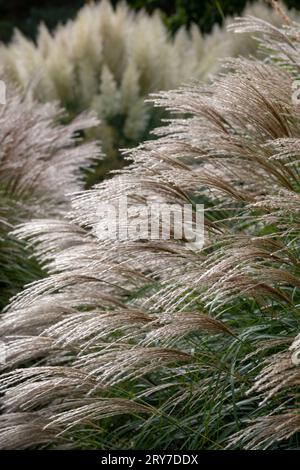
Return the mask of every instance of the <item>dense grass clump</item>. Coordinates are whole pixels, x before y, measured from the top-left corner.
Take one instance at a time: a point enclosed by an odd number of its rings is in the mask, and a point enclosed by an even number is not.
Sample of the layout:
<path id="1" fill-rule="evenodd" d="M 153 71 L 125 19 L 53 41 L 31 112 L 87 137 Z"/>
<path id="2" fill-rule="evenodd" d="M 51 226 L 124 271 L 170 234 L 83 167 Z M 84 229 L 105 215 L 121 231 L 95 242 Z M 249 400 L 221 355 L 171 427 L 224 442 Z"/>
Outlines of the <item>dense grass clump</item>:
<path id="1" fill-rule="evenodd" d="M 11 296 L 17 293 L 24 285 L 43 276 L 43 269 L 32 256 L 32 251 L 27 248 L 11 234 L 14 227 L 30 218 L 56 216 L 66 210 L 69 203 L 66 193 L 82 189 L 83 181 L 81 167 L 88 168 L 98 156 L 99 152 L 96 143 L 81 143 L 78 131 L 98 124 L 98 119 L 91 115 L 82 115 L 65 127 L 59 124 L 64 111 L 54 104 L 41 104 L 23 96 L 19 92 L 11 90 L 8 94 L 6 104 L 0 105 L 0 137 L 1 141 L 0 164 L 0 309 L 5 306 Z"/>
<path id="2" fill-rule="evenodd" d="M 157 140 L 143 144 L 128 154 L 133 163 L 114 177 L 88 191 L 75 195 L 67 219 L 35 220 L 18 230 L 19 238 L 34 241 L 38 246 L 36 255 L 48 265 L 50 276 L 29 287 L 11 303 L 1 320 L 0 329 L 7 346 L 6 374 L 1 379 L 3 413 L 1 417 L 0 444 L 2 448 L 24 448 L 47 445 L 55 447 L 65 445 L 77 448 L 210 449 L 238 448 L 249 449 L 294 449 L 299 447 L 300 416 L 299 409 L 299 306 L 300 298 L 299 233 L 300 181 L 299 177 L 300 123 L 299 105 L 293 98 L 293 83 L 299 74 L 300 40 L 299 26 L 293 25 L 279 29 L 263 21 L 251 18 L 239 20 L 235 26 L 238 31 L 262 32 L 264 45 L 270 54 L 267 62 L 242 58 L 227 61 L 228 73 L 218 77 L 208 86 L 189 86 L 156 95 L 155 104 L 173 114 L 169 124 L 156 131 Z M 130 221 L 135 216 L 138 205 L 151 202 L 205 204 L 206 242 L 201 249 L 186 239 L 148 240 L 144 237 L 124 240 L 99 240 L 99 203 L 116 204 L 125 194 L 128 199 Z"/>

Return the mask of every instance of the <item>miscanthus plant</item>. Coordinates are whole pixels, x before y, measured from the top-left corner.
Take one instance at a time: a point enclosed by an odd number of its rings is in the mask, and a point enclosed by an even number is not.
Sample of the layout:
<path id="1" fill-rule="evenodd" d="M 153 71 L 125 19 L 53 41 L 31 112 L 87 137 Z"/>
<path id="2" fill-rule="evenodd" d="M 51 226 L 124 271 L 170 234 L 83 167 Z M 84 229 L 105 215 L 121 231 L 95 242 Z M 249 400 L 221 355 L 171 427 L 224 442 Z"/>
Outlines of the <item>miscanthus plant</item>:
<path id="1" fill-rule="evenodd" d="M 80 142 L 78 131 L 98 124 L 98 120 L 95 116 L 83 114 L 68 125 L 61 125 L 57 122 L 63 117 L 63 111 L 56 104 L 39 104 L 31 99 L 22 97 L 18 91 L 10 90 L 5 103 L 0 105 L 0 236 L 0 307 L 4 306 L 11 295 L 16 293 L 23 285 L 43 275 L 40 268 L 34 260 L 29 259 L 30 251 L 24 251 L 24 247 L 10 233 L 15 225 L 35 217 L 47 217 L 51 214 L 56 216 L 69 205 L 66 193 L 81 189 L 83 185 L 81 167 L 86 167 L 92 163 L 99 153 L 96 143 L 84 143 Z"/>
<path id="2" fill-rule="evenodd" d="M 192 79 L 208 80 L 219 68 L 219 58 L 256 53 L 256 43 L 248 36 L 237 39 L 226 28 L 231 19 L 227 19 L 222 27 L 216 26 L 210 35 L 203 36 L 196 25 L 192 26 L 189 32 L 183 27 L 171 38 L 161 19 L 159 12 L 149 15 L 144 12 L 136 13 L 130 10 L 127 4 L 120 2 L 115 10 L 107 0 L 103 0 L 99 3 L 86 5 L 78 14 L 76 18 L 61 26 L 52 34 L 42 24 L 35 43 L 16 32 L 13 42 L 8 47 L 3 45 L 0 51 L 0 61 L 5 68 L 8 78 L 26 90 L 31 90 L 35 98 L 42 101 L 59 100 L 72 117 L 85 109 L 94 109 L 101 118 L 101 125 L 95 133 L 101 138 L 103 151 L 107 157 L 87 180 L 89 185 L 98 181 L 109 169 L 121 167 L 124 161 L 118 149 L 132 147 L 149 137 L 151 129 L 158 126 L 161 119 L 166 114 L 164 110 L 155 108 L 144 100 L 154 91 L 173 89 Z M 278 23 L 278 15 L 263 3 L 259 3 L 247 8 L 245 13 L 257 16 Z"/>
<path id="3" fill-rule="evenodd" d="M 293 25 L 279 29 L 261 20 L 241 19 L 236 25 L 238 31 L 263 32 L 265 47 L 271 52 L 268 62 L 246 59 L 229 60 L 225 65 L 229 72 L 218 77 L 209 86 L 190 86 L 159 94 L 154 102 L 173 113 L 169 125 L 156 132 L 158 139 L 144 144 L 129 153 L 132 164 L 110 180 L 73 197 L 71 211 L 65 220 L 35 220 L 16 231 L 19 235 L 35 244 L 38 257 L 48 264 L 51 275 L 29 287 L 14 299 L 0 321 L 1 337 L 6 346 L 6 361 L 1 381 L 2 401 L 0 444 L 3 449 L 41 447 L 177 449 L 294 449 L 299 447 L 300 416 L 299 409 L 299 286 L 299 189 L 300 107 L 292 97 L 294 80 L 299 74 L 300 42 L 299 26 Z M 205 245 L 201 250 L 184 240 L 98 240 L 99 203 L 116 204 L 125 194 L 128 198 L 129 214 L 134 217 L 136 205 L 150 200 L 181 204 L 205 203 Z"/>

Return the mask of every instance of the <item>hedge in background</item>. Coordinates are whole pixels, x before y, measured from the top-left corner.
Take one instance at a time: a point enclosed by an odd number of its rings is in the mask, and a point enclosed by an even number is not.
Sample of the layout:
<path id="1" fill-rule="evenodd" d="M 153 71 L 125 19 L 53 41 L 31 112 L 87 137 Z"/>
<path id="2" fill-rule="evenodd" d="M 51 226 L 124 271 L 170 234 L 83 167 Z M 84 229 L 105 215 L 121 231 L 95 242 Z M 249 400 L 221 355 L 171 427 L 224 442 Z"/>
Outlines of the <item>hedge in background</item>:
<path id="1" fill-rule="evenodd" d="M 11 38 L 13 33 L 13 29 L 17 27 L 22 33 L 31 38 L 35 37 L 40 22 L 43 21 L 50 30 L 53 30 L 58 23 L 65 22 L 70 18 L 74 18 L 77 12 L 89 0 L 72 0 L 64 1 L 62 5 L 60 0 L 44 0 L 42 7 L 40 1 L 36 0 L 0 0 L 0 40 L 8 42 Z M 172 32 L 174 32 L 183 25 L 188 26 L 194 21 L 200 27 L 203 32 L 208 33 L 215 23 L 222 24 L 224 17 L 230 15 L 234 16 L 241 13 L 248 0 L 132 0 L 128 0 L 128 4 L 133 8 L 137 10 L 144 8 L 151 14 L 155 9 L 160 9 L 165 23 Z M 284 4 L 290 8 L 299 8 L 299 4 L 298 0 L 285 0 Z M 113 5 L 117 4 L 119 0 L 113 0 Z"/>

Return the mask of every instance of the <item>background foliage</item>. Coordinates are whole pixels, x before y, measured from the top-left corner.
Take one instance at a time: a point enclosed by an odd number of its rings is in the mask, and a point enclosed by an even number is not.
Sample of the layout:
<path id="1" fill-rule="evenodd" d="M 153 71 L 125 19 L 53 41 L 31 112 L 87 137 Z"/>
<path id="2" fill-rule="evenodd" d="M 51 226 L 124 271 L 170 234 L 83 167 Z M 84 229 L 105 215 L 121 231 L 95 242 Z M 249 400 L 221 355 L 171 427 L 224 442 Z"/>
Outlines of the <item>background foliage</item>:
<path id="1" fill-rule="evenodd" d="M 20 29 L 26 36 L 35 37 L 39 23 L 43 21 L 49 29 L 53 29 L 57 24 L 75 16 L 77 12 L 89 0 L 71 0 L 62 2 L 58 0 L 44 0 L 43 2 L 36 0 L 0 0 L 0 39 L 3 41 L 9 41 L 12 36 L 14 27 Z M 225 15 L 229 15 L 240 14 L 244 8 L 247 2 L 246 0 L 128 0 L 127 3 L 132 7 L 136 9 L 146 8 L 149 13 L 156 9 L 160 9 L 166 24 L 172 32 L 176 31 L 181 25 L 188 25 L 192 22 L 197 23 L 203 32 L 209 32 L 215 23 L 221 24 Z M 285 4 L 291 8 L 300 9 L 300 5 L 298 0 L 285 0 Z M 112 4 L 117 4 L 120 0 L 113 0 Z"/>

